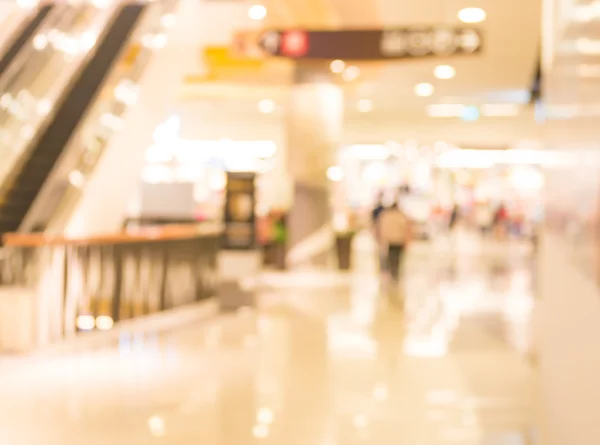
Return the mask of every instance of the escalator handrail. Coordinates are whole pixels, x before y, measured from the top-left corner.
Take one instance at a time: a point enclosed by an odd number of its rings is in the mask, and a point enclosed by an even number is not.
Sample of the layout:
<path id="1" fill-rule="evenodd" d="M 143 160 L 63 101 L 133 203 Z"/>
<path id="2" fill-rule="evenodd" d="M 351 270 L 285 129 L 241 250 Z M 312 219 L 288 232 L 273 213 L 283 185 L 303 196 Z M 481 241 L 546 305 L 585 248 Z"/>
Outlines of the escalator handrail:
<path id="1" fill-rule="evenodd" d="M 46 125 L 50 122 L 60 106 L 60 104 L 69 91 L 70 80 L 74 79 L 85 65 L 88 59 L 95 54 L 95 46 L 80 58 L 76 66 L 66 72 L 64 78 L 59 82 L 52 82 L 51 87 L 52 90 L 57 90 L 55 105 L 47 115 L 38 119 L 38 124 L 35 128 L 35 135 L 30 139 L 21 139 L 17 141 L 23 145 L 12 151 L 17 153 L 9 169 L 7 168 L 5 172 L 0 171 L 0 200 L 11 184 L 11 179 L 15 178 L 26 158 L 31 146 L 35 146 L 36 138 Z M 98 40 L 102 38 L 107 29 L 114 18 L 118 8 L 116 5 L 108 10 L 98 10 L 103 12 L 101 25 L 96 24 L 100 30 Z M 2 91 L 2 79 L 0 76 L 0 94 Z M 0 153 L 0 161 L 2 157 L 2 153 Z"/>

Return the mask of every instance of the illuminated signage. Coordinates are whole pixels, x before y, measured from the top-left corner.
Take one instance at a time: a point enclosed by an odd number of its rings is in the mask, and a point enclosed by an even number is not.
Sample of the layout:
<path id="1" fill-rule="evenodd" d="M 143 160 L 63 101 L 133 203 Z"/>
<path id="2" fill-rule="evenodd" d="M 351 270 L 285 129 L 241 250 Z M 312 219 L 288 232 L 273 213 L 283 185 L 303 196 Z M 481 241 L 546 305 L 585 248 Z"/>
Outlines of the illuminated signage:
<path id="1" fill-rule="evenodd" d="M 480 30 L 471 27 L 431 26 L 429 27 L 416 27 L 364 30 L 317 31 L 297 30 L 288 30 L 284 31 L 270 30 L 263 33 L 259 40 L 259 45 L 267 55 L 297 59 L 380 60 L 462 55 L 475 54 L 482 50 L 482 34 Z"/>

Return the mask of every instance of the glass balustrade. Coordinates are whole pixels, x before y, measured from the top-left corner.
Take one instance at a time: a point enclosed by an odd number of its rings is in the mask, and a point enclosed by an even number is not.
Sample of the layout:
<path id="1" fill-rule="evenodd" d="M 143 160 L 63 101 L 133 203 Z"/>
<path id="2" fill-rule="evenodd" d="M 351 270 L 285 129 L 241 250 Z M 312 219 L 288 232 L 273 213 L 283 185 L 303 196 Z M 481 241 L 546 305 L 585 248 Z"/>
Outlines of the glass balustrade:
<path id="1" fill-rule="evenodd" d="M 87 58 L 114 12 L 114 7 L 106 2 L 96 2 L 58 3 L 40 29 L 0 78 L 0 190 L 10 178 L 9 173 L 19 171 L 19 161 L 23 159 L 32 142 L 61 98 L 63 93 L 78 72 L 83 62 Z"/>
<path id="2" fill-rule="evenodd" d="M 174 13 L 180 0 L 163 0 L 152 3 L 143 21 L 133 34 L 117 66 L 107 80 L 97 100 L 89 112 L 80 130 L 71 140 L 66 161 L 70 168 L 61 170 L 69 170 L 68 187 L 63 193 L 61 201 L 55 205 L 55 210 L 51 218 L 44 226 L 51 231 L 61 232 L 82 193 L 83 186 L 93 172 L 102 154 L 112 137 L 123 126 L 127 110 L 136 104 L 139 91 L 139 82 L 151 59 L 153 52 L 165 45 L 168 31 L 174 24 Z"/>

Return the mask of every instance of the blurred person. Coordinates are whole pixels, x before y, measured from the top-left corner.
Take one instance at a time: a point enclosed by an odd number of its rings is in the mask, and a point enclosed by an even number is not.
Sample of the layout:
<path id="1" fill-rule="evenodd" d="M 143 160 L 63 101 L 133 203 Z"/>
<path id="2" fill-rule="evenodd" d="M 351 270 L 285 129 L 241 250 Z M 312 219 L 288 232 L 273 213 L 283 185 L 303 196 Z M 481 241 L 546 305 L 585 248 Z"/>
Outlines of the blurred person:
<path id="1" fill-rule="evenodd" d="M 502 201 L 494 213 L 493 222 L 493 228 L 495 235 L 499 238 L 503 238 L 507 233 L 509 218 L 508 210 Z"/>
<path id="2" fill-rule="evenodd" d="M 459 204 L 455 203 L 452 209 L 448 223 L 448 227 L 449 231 L 452 231 L 458 222 L 460 218 L 460 209 Z"/>
<path id="3" fill-rule="evenodd" d="M 478 228 L 482 236 L 488 234 L 492 226 L 493 218 L 493 213 L 488 203 L 480 203 L 475 210 L 475 221 Z"/>
<path id="4" fill-rule="evenodd" d="M 398 200 L 381 212 L 378 224 L 379 227 L 378 231 L 382 245 L 387 251 L 387 264 L 392 280 L 397 281 L 400 279 L 406 247 L 410 239 L 410 220 L 401 209 Z"/>
<path id="5" fill-rule="evenodd" d="M 378 250 L 380 265 L 380 269 L 383 273 L 386 269 L 387 263 L 387 255 L 382 247 L 382 243 L 379 228 L 379 223 L 380 217 L 382 213 L 385 209 L 384 202 L 384 192 L 379 192 L 375 206 L 371 213 L 371 221 L 373 229 L 374 236 Z"/>

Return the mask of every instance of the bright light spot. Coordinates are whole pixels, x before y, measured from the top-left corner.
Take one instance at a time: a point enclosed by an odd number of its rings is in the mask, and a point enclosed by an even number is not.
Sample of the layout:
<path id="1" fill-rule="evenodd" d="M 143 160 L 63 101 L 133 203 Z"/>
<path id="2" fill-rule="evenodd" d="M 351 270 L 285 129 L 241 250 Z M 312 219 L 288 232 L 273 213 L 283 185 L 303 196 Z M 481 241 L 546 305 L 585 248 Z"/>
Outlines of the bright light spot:
<path id="1" fill-rule="evenodd" d="M 77 317 L 76 321 L 76 325 L 79 330 L 90 330 L 94 329 L 95 324 L 95 320 L 93 316 L 89 315 L 81 315 Z"/>
<path id="2" fill-rule="evenodd" d="M 161 17 L 160 22 L 163 27 L 168 28 L 172 28 L 176 23 L 176 16 L 173 14 L 166 14 Z"/>
<path id="3" fill-rule="evenodd" d="M 155 436 L 160 437 L 165 435 L 165 422 L 163 418 L 155 415 L 149 418 L 147 424 L 151 434 Z"/>
<path id="4" fill-rule="evenodd" d="M 343 180 L 344 176 L 344 172 L 341 166 L 332 166 L 327 169 L 327 177 L 330 181 L 335 182 L 339 182 Z"/>
<path id="5" fill-rule="evenodd" d="M 35 133 L 34 127 L 31 125 L 27 124 L 22 127 L 20 134 L 22 138 L 28 140 L 32 139 Z"/>
<path id="6" fill-rule="evenodd" d="M 434 104 L 427 106 L 426 111 L 429 117 L 458 117 L 462 116 L 463 112 L 464 106 L 460 104 Z"/>
<path id="7" fill-rule="evenodd" d="M 258 107 L 259 111 L 264 114 L 269 114 L 274 112 L 276 107 L 276 105 L 274 101 L 269 99 L 264 99 L 260 101 L 259 100 Z"/>
<path id="8" fill-rule="evenodd" d="M 379 384 L 374 388 L 373 395 L 374 399 L 378 401 L 383 401 L 387 400 L 389 396 L 389 392 L 387 386 L 383 385 L 384 384 Z"/>
<path id="9" fill-rule="evenodd" d="M 99 9 L 106 9 L 112 4 L 112 0 L 92 0 L 92 2 L 91 2 L 93 6 Z"/>
<path id="10" fill-rule="evenodd" d="M 45 98 L 43 99 L 42 99 L 37 103 L 36 110 L 39 115 L 44 116 L 48 115 L 51 110 L 53 105 L 50 99 Z"/>
<path id="11" fill-rule="evenodd" d="M 434 88 L 432 84 L 424 82 L 425 83 L 420 83 L 415 86 L 415 94 L 418 96 L 423 97 L 427 97 L 431 96 L 434 92 Z"/>
<path id="12" fill-rule="evenodd" d="M 259 424 L 254 426 L 252 431 L 255 438 L 266 438 L 269 434 L 269 427 L 263 424 Z"/>
<path id="13" fill-rule="evenodd" d="M 459 11 L 458 16 L 459 20 L 465 23 L 478 23 L 483 22 L 486 18 L 486 12 L 480 8 L 471 7 L 469 8 L 465 8 Z"/>
<path id="14" fill-rule="evenodd" d="M 48 39 L 46 35 L 42 34 L 37 34 L 33 39 L 32 43 L 35 49 L 40 51 L 46 48 L 48 44 Z"/>
<path id="15" fill-rule="evenodd" d="M 17 4 L 20 8 L 27 9 L 31 9 L 38 5 L 38 0 L 17 0 Z"/>
<path id="16" fill-rule="evenodd" d="M 357 110 L 362 113 L 367 113 L 372 111 L 373 109 L 373 104 L 371 100 L 369 99 L 362 99 L 357 102 Z"/>
<path id="17" fill-rule="evenodd" d="M 350 66 L 345 69 L 345 70 L 342 75 L 343 79 L 348 82 L 356 80 L 360 75 L 360 68 L 357 66 Z"/>
<path id="18" fill-rule="evenodd" d="M 144 34 L 141 39 L 141 42 L 144 47 L 151 48 L 153 45 L 153 40 L 154 38 L 152 34 Z"/>
<path id="19" fill-rule="evenodd" d="M 167 42 L 167 36 L 164 34 L 158 34 L 153 37 L 153 47 L 157 49 L 163 48 L 166 46 Z"/>
<path id="20" fill-rule="evenodd" d="M 139 94 L 139 90 L 138 85 L 130 81 L 122 81 L 114 88 L 114 95 L 116 99 L 125 104 L 131 106 L 135 105 L 137 102 Z"/>
<path id="21" fill-rule="evenodd" d="M 333 73 L 337 74 L 341 74 L 344 70 L 346 66 L 345 62 L 341 60 L 333 60 L 330 65 L 330 69 Z"/>
<path id="22" fill-rule="evenodd" d="M 521 107 L 516 104 L 485 104 L 481 106 L 481 113 L 485 116 L 494 117 L 498 117 L 517 116 L 520 112 Z"/>
<path id="23" fill-rule="evenodd" d="M 81 35 L 80 40 L 80 46 L 83 51 L 87 51 L 93 48 L 97 41 L 97 37 L 94 33 L 90 32 L 85 32 Z"/>
<path id="24" fill-rule="evenodd" d="M 109 316 L 98 316 L 96 319 L 96 325 L 99 330 L 109 330 L 113 327 L 114 323 L 113 319 Z"/>
<path id="25" fill-rule="evenodd" d="M 265 6 L 261 5 L 253 5 L 248 11 L 248 16 L 253 20 L 262 20 L 266 17 L 267 13 L 267 9 Z"/>
<path id="26" fill-rule="evenodd" d="M 78 170 L 74 170 L 69 173 L 68 179 L 71 185 L 77 188 L 81 188 L 84 185 L 85 179 L 84 175 L 79 171 Z"/>
<path id="27" fill-rule="evenodd" d="M 257 421 L 262 424 L 266 424 L 269 425 L 273 423 L 274 421 L 274 414 L 272 410 L 268 408 L 261 408 L 258 413 L 257 416 Z"/>
<path id="28" fill-rule="evenodd" d="M 353 421 L 354 426 L 357 428 L 363 429 L 367 427 L 369 422 L 367 416 L 363 414 L 358 414 L 354 416 Z"/>
<path id="29" fill-rule="evenodd" d="M 114 131 L 120 131 L 124 126 L 124 121 L 122 118 L 111 113 L 103 113 L 100 117 L 100 123 L 104 126 Z"/>
<path id="30" fill-rule="evenodd" d="M 434 72 L 434 76 L 439 79 L 450 79 L 456 76 L 456 72 L 455 68 L 449 65 L 439 65 L 435 67 Z"/>
<path id="31" fill-rule="evenodd" d="M 480 112 L 477 106 L 467 106 L 462 109 L 461 119 L 465 121 L 474 121 L 480 118 Z"/>

